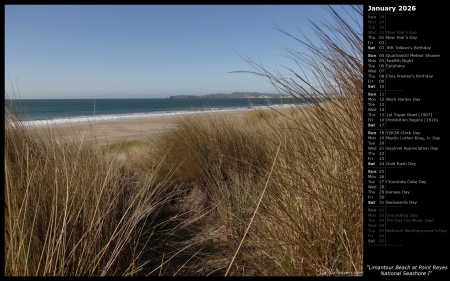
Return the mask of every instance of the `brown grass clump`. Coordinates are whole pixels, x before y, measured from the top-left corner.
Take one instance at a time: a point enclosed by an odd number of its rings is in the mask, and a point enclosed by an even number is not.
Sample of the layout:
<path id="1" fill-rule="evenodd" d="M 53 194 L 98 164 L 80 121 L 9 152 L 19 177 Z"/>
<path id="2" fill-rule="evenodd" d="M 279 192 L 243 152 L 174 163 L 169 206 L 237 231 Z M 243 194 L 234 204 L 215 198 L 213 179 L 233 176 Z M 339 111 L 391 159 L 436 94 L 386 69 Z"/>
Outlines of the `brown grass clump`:
<path id="1" fill-rule="evenodd" d="M 58 276 L 101 275 L 133 275 L 139 272 L 149 260 L 144 247 L 158 230 L 153 221 L 158 213 L 174 194 L 166 191 L 163 182 L 156 183 L 147 177 L 147 182 L 138 185 L 132 175 L 125 173 L 113 160 L 107 162 L 96 145 L 78 140 L 60 145 L 49 131 L 24 127 L 9 114 L 5 125 L 5 275 L 21 276 L 25 275 Z"/>
<path id="2" fill-rule="evenodd" d="M 208 254 L 211 264 L 214 259 L 222 260 L 202 273 L 224 274 L 242 237 L 247 234 L 230 274 L 285 275 L 308 275 L 329 274 L 335 272 L 360 272 L 362 264 L 362 164 L 361 129 L 354 131 L 341 126 L 341 122 L 353 123 L 354 115 L 343 115 L 336 121 L 342 107 L 341 102 L 337 101 L 330 104 L 320 104 L 275 112 L 270 110 L 251 113 L 239 119 L 191 118 L 182 120 L 178 130 L 159 140 L 157 147 L 168 157 L 161 170 L 174 170 L 174 184 L 181 184 L 192 193 L 196 193 L 197 204 L 201 201 L 203 213 L 195 212 L 196 216 L 207 213 L 199 227 L 197 239 L 209 237 L 213 255 Z M 195 200 L 185 207 L 188 211 L 196 204 Z M 254 217 L 256 207 L 262 195 L 262 200 Z M 252 226 L 245 233 L 251 220 Z M 319 118 L 320 113 L 328 118 Z"/>

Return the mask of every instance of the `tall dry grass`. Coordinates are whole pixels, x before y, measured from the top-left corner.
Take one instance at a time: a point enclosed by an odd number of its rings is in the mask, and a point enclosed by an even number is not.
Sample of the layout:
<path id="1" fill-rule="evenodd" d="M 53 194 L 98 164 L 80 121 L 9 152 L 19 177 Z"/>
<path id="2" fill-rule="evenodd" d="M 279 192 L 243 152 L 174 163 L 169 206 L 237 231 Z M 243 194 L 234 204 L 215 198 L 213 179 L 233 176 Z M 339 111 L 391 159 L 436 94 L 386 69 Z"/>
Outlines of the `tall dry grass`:
<path id="1" fill-rule="evenodd" d="M 5 185 L 5 263 L 4 276 L 78 276 L 135 275 L 142 271 L 153 258 L 147 248 L 165 223 L 158 218 L 158 214 L 175 195 L 175 190 L 168 191 L 164 181 L 156 182 L 154 177 L 148 174 L 144 181 L 137 181 L 134 175 L 125 172 L 114 158 L 108 162 L 95 144 L 85 142 L 81 139 L 61 144 L 50 130 L 24 127 L 12 114 L 7 114 L 5 122 L 5 156 L 4 161 Z"/>
<path id="2" fill-rule="evenodd" d="M 239 120 L 222 119 L 212 116 L 208 118 L 188 118 L 180 121 L 178 129 L 160 140 L 157 146 L 161 154 L 167 155 L 167 161 L 163 165 L 163 169 L 175 169 L 174 180 L 195 191 L 202 200 L 205 216 L 199 236 L 208 237 L 214 246 L 208 253 L 210 268 L 204 268 L 201 274 L 266 275 L 357 275 L 362 272 L 363 239 L 362 156 L 363 151 L 362 124 L 363 67 L 362 62 L 362 28 L 358 30 L 344 20 L 332 7 L 328 9 L 335 22 L 321 26 L 311 23 L 321 42 L 320 47 L 307 39 L 300 39 L 280 29 L 284 33 L 292 37 L 309 51 L 306 56 L 303 51 L 286 50 L 299 69 L 286 68 L 293 78 L 287 79 L 278 72 L 271 72 L 263 66 L 247 59 L 255 69 L 252 73 L 265 77 L 281 92 L 308 100 L 309 106 L 297 105 L 288 110 L 257 111 Z M 352 13 L 362 17 L 361 7 L 353 7 Z"/>
<path id="3" fill-rule="evenodd" d="M 328 275 L 341 272 L 360 272 L 362 264 L 362 183 L 361 148 L 354 135 L 362 132 L 345 129 L 329 120 L 324 124 L 313 118 L 318 111 L 339 114 L 339 108 L 332 104 L 314 106 L 279 111 L 260 111 L 249 114 L 239 119 L 223 119 L 212 116 L 208 118 L 189 118 L 181 121 L 179 129 L 160 139 L 156 148 L 168 155 L 161 170 L 175 169 L 172 185 L 181 185 L 195 195 L 184 208 L 200 221 L 197 228 L 192 230 L 197 235 L 186 241 L 186 245 L 203 239 L 199 247 L 193 247 L 198 258 L 205 260 L 201 272 L 197 265 L 185 264 L 186 272 L 195 269 L 200 274 L 225 274 L 227 269 L 242 238 L 246 236 L 229 273 L 235 275 Z M 334 133 L 327 131 L 334 126 L 338 131 Z M 333 134 L 340 134 L 338 139 Z M 309 117 L 310 123 L 304 121 Z"/>
<path id="4" fill-rule="evenodd" d="M 362 193 L 363 166 L 362 162 L 363 144 L 362 120 L 363 114 L 363 51 L 362 28 L 357 22 L 348 22 L 331 7 L 327 8 L 334 22 L 321 25 L 310 22 L 317 36 L 320 40 L 320 44 L 315 44 L 306 37 L 298 38 L 280 29 L 285 34 L 293 38 L 310 52 L 306 53 L 286 48 L 288 56 L 300 69 L 285 68 L 292 78 L 286 79 L 278 72 L 272 73 L 263 66 L 248 60 L 250 64 L 256 68 L 256 73 L 265 77 L 281 92 L 310 99 L 312 106 L 298 109 L 296 114 L 292 116 L 284 115 L 289 121 L 274 127 L 280 131 L 278 140 L 282 148 L 282 155 L 279 159 L 279 165 L 274 176 L 274 187 L 269 190 L 267 197 L 272 199 L 268 206 L 268 215 L 261 214 L 253 229 L 253 238 L 249 243 L 251 249 L 244 254 L 263 275 L 357 275 L 362 273 L 363 228 L 362 219 L 363 206 Z M 357 6 L 347 10 L 349 16 L 362 17 L 362 6 Z M 318 96 L 331 101 L 326 103 L 316 102 Z"/>

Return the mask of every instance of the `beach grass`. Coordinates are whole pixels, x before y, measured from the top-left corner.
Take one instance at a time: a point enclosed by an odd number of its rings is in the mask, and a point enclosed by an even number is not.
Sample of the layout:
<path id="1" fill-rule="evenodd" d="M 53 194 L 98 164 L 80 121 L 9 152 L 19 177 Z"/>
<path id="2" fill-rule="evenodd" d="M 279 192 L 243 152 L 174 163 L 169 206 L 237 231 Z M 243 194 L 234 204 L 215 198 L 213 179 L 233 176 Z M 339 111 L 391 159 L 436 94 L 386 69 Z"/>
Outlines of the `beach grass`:
<path id="1" fill-rule="evenodd" d="M 225 274 L 239 244 L 243 241 L 228 274 L 237 275 L 314 275 L 337 271 L 358 272 L 362 263 L 362 191 L 361 148 L 358 143 L 358 132 L 343 128 L 329 119 L 317 118 L 315 122 L 327 120 L 327 125 L 303 121 L 315 114 L 338 115 L 340 105 L 324 104 L 281 110 L 258 110 L 235 118 L 223 118 L 213 114 L 180 118 L 178 129 L 152 142 L 131 140 L 100 146 L 81 140 L 61 144 L 46 130 L 31 130 L 16 125 L 5 127 L 5 217 L 6 275 L 125 275 L 146 274 L 163 275 L 186 274 Z M 152 250 L 142 250 L 142 244 L 152 245 Z M 333 133 L 318 128 L 339 130 Z"/>
<path id="2" fill-rule="evenodd" d="M 239 250 L 228 274 L 237 275 L 290 275 L 294 276 L 325 275 L 342 272 L 353 272 L 355 276 L 362 268 L 362 128 L 354 118 L 360 118 L 354 115 L 344 115 L 341 101 L 329 104 L 320 104 L 276 112 L 272 110 L 252 112 L 236 119 L 218 119 L 214 116 L 198 118 L 191 117 L 180 121 L 179 129 L 157 141 L 156 146 L 160 154 L 166 157 L 160 171 L 174 170 L 173 185 L 181 184 L 192 193 L 196 194 L 198 202 L 192 203 L 203 208 L 192 215 L 207 214 L 201 221 L 201 229 L 197 231 L 199 236 L 185 242 L 190 243 L 196 239 L 208 237 L 214 248 L 215 257 L 209 255 L 210 263 L 216 258 L 219 265 L 209 270 L 225 275 L 237 248 Z M 354 124 L 356 128 L 344 128 L 341 123 Z M 202 274 L 209 273 L 205 267 Z M 360 102 L 347 100 L 346 103 Z"/>
<path id="3" fill-rule="evenodd" d="M 31 130 L 10 119 L 5 126 L 5 275 L 23 276 L 122 275 L 133 275 L 145 265 L 137 263 L 145 251 L 145 246 L 164 223 L 152 223 L 157 220 L 157 215 L 175 195 L 176 189 L 167 190 L 164 181 L 154 182 L 151 176 L 146 177 L 146 182 L 135 184 L 133 175 L 127 174 L 113 158 L 107 161 L 97 146 L 79 139 L 61 144 L 48 130 Z"/>
<path id="4" fill-rule="evenodd" d="M 80 276 L 191 275 L 279 276 L 360 275 L 363 268 L 363 176 L 362 35 L 349 26 L 330 8 L 335 24 L 321 26 L 311 23 L 322 42 L 321 48 L 304 39 L 294 38 L 313 55 L 305 56 L 289 49 L 285 50 L 301 69 L 307 68 L 315 76 L 304 77 L 301 70 L 286 69 L 293 75 L 289 80 L 246 58 L 255 70 L 251 72 L 264 77 L 281 92 L 310 99 L 309 106 L 295 105 L 286 109 L 254 110 L 240 116 L 205 114 L 180 117 L 176 126 L 163 135 L 148 141 L 129 139 L 104 145 L 78 137 L 62 143 L 51 129 L 23 127 L 10 113 L 5 118 L 5 276 Z M 330 32 L 338 38 L 327 36 Z"/>
<path id="5" fill-rule="evenodd" d="M 117 141 L 113 143 L 105 145 L 102 146 L 102 151 L 105 152 L 115 152 L 124 153 L 131 150 L 132 148 L 137 146 L 141 143 L 139 140 L 131 139 L 125 139 L 123 140 Z"/>

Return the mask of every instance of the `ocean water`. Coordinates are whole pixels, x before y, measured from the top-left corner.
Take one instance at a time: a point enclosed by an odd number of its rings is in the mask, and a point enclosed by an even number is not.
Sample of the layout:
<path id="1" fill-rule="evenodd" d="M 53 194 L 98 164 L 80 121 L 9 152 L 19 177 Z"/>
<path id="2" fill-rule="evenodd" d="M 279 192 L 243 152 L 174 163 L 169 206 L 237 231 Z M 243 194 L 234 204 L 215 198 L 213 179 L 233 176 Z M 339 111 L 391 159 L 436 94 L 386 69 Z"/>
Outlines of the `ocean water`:
<path id="1" fill-rule="evenodd" d="M 17 118 L 26 125 L 44 125 L 76 123 L 78 122 L 126 119 L 131 119 L 166 116 L 184 114 L 183 115 L 207 112 L 221 111 L 252 110 L 260 108 L 275 107 L 289 107 L 294 103 L 303 105 L 306 101 L 302 99 L 284 98 L 261 99 L 257 98 L 247 99 L 241 98 L 233 99 L 229 98 L 223 99 L 166 99 L 162 98 L 160 99 L 51 99 L 35 99 L 5 100 L 5 105 L 6 109 L 11 108 Z"/>

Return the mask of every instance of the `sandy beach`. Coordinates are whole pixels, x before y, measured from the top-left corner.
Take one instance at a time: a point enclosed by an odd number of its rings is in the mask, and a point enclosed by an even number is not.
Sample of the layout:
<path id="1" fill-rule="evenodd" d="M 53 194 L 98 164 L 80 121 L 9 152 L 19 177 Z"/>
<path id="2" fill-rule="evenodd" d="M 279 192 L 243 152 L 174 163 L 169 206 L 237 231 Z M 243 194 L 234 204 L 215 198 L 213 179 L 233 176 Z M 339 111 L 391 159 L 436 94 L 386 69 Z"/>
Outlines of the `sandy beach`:
<path id="1" fill-rule="evenodd" d="M 92 140 L 96 139 L 97 143 L 102 144 L 112 143 L 116 141 L 124 139 L 131 140 L 144 140 L 153 139 L 175 128 L 182 118 L 187 116 L 212 115 L 218 115 L 226 117 L 241 116 L 249 111 L 241 111 L 208 112 L 189 115 L 185 115 L 143 118 L 139 119 L 117 120 L 108 121 L 86 122 L 61 125 L 53 125 L 48 127 L 54 131 L 59 140 L 64 140 L 74 139 L 74 137 L 86 140 Z"/>

